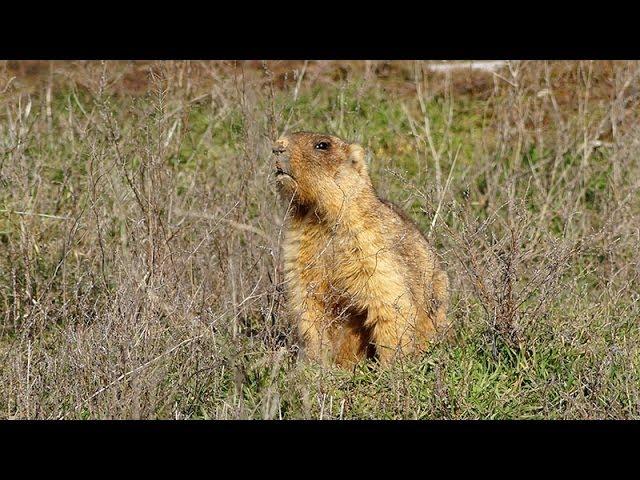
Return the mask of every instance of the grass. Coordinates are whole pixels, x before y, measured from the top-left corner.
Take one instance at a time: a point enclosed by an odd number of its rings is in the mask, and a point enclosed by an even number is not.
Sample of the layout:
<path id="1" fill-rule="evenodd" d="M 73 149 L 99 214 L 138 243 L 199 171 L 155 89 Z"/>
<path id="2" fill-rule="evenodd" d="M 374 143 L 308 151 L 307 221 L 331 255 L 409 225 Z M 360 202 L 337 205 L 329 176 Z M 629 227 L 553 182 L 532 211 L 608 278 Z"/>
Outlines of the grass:
<path id="1" fill-rule="evenodd" d="M 0 64 L 0 316 L 0 418 L 387 418 L 639 418 L 640 400 L 638 219 L 640 215 L 637 112 L 638 62 L 515 62 L 499 73 L 430 73 L 422 62 L 251 63 L 215 62 L 163 62 L 144 64 L 121 62 L 55 62 L 31 75 L 12 62 Z M 452 280 L 452 339 L 432 345 L 424 357 L 382 369 L 367 363 L 349 371 L 300 363 L 292 319 L 285 313 L 280 253 L 283 208 L 275 194 L 268 161 L 270 141 L 285 130 L 324 130 L 364 144 L 368 152 L 373 181 L 382 195 L 402 205 L 434 243 Z"/>

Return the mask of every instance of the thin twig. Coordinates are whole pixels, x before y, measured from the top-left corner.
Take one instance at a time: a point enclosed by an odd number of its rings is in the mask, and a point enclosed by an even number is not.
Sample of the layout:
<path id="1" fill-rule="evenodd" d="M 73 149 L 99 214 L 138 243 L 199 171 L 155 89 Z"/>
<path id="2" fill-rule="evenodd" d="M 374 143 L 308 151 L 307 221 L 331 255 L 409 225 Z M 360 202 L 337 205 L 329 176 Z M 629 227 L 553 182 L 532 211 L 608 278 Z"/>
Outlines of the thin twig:
<path id="1" fill-rule="evenodd" d="M 271 239 L 265 232 L 261 230 L 256 227 L 225 218 L 212 215 L 211 214 L 185 211 L 177 209 L 175 212 L 178 215 L 186 216 L 187 217 L 204 219 L 209 220 L 213 220 L 223 222 L 239 230 L 246 231 L 253 233 L 261 237 L 266 240 L 271 241 Z"/>
<path id="2" fill-rule="evenodd" d="M 435 213 L 431 223 L 428 235 L 430 236 L 433 229 L 434 228 L 442 206 L 443 200 L 446 195 L 451 181 L 452 175 L 460 150 L 461 146 L 459 145 L 453 160 L 444 189 L 440 197 L 438 205 Z"/>
<path id="3" fill-rule="evenodd" d="M 66 216 L 60 216 L 41 213 L 31 212 L 16 211 L 7 209 L 0 209 L 0 212 L 4 213 L 8 213 L 27 216 L 37 216 L 45 218 L 55 219 L 62 220 L 74 220 L 74 218 Z"/>

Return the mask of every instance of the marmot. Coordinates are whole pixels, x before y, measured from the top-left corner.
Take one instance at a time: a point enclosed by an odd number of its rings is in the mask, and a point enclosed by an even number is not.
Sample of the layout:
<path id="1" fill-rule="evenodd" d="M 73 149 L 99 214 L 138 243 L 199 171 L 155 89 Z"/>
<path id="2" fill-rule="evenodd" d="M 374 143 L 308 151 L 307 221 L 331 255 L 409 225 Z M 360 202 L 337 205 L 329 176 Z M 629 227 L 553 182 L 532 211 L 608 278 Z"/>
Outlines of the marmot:
<path id="1" fill-rule="evenodd" d="M 448 299 L 448 277 L 440 267 L 432 249 L 416 225 L 395 205 L 378 197 L 370 180 L 362 147 L 334 136 L 308 132 L 297 132 L 280 138 L 273 147 L 275 173 L 279 194 L 287 204 L 286 232 L 283 247 L 287 302 L 298 323 L 298 329 L 307 357 L 322 361 L 332 361 L 342 365 L 350 365 L 364 358 L 375 358 L 383 364 L 388 364 L 400 353 L 419 352 L 436 332 L 446 325 L 445 313 Z"/>

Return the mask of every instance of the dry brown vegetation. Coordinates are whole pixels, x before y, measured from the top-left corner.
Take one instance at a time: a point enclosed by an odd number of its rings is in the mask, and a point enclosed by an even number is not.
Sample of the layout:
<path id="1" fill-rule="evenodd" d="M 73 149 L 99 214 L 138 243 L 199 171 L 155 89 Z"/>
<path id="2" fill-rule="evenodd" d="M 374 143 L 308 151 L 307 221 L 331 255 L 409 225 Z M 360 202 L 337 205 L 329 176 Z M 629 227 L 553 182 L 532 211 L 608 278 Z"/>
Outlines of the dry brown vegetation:
<path id="1" fill-rule="evenodd" d="M 0 70 L 0 418 L 636 418 L 640 416 L 639 293 L 640 194 L 639 62 L 513 62 L 496 73 L 467 71 L 432 73 L 424 62 L 2 62 Z M 363 144 L 369 149 L 373 181 L 383 195 L 401 204 L 435 243 L 451 278 L 454 339 L 434 346 L 420 361 L 380 369 L 367 363 L 350 372 L 299 363 L 291 321 L 284 315 L 280 249 L 283 208 L 276 197 L 268 159 L 271 141 L 285 130 L 323 130 Z"/>

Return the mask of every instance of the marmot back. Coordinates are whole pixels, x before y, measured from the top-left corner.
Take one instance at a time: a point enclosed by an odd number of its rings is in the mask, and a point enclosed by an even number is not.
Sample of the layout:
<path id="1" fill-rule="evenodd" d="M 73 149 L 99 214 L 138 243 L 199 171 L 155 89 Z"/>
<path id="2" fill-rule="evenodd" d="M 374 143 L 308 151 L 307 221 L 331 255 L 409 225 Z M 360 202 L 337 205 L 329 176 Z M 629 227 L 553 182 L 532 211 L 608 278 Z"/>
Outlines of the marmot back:
<path id="1" fill-rule="evenodd" d="M 308 356 L 313 359 L 348 365 L 363 358 L 376 358 L 386 365 L 398 355 L 421 351 L 435 334 L 446 325 L 445 314 L 448 296 L 448 280 L 429 244 L 416 225 L 399 207 L 377 196 L 369 178 L 362 147 L 333 136 L 307 132 L 299 132 L 280 138 L 273 147 L 275 173 L 280 194 L 288 208 L 284 254 L 288 304 L 298 323 L 298 331 Z"/>

